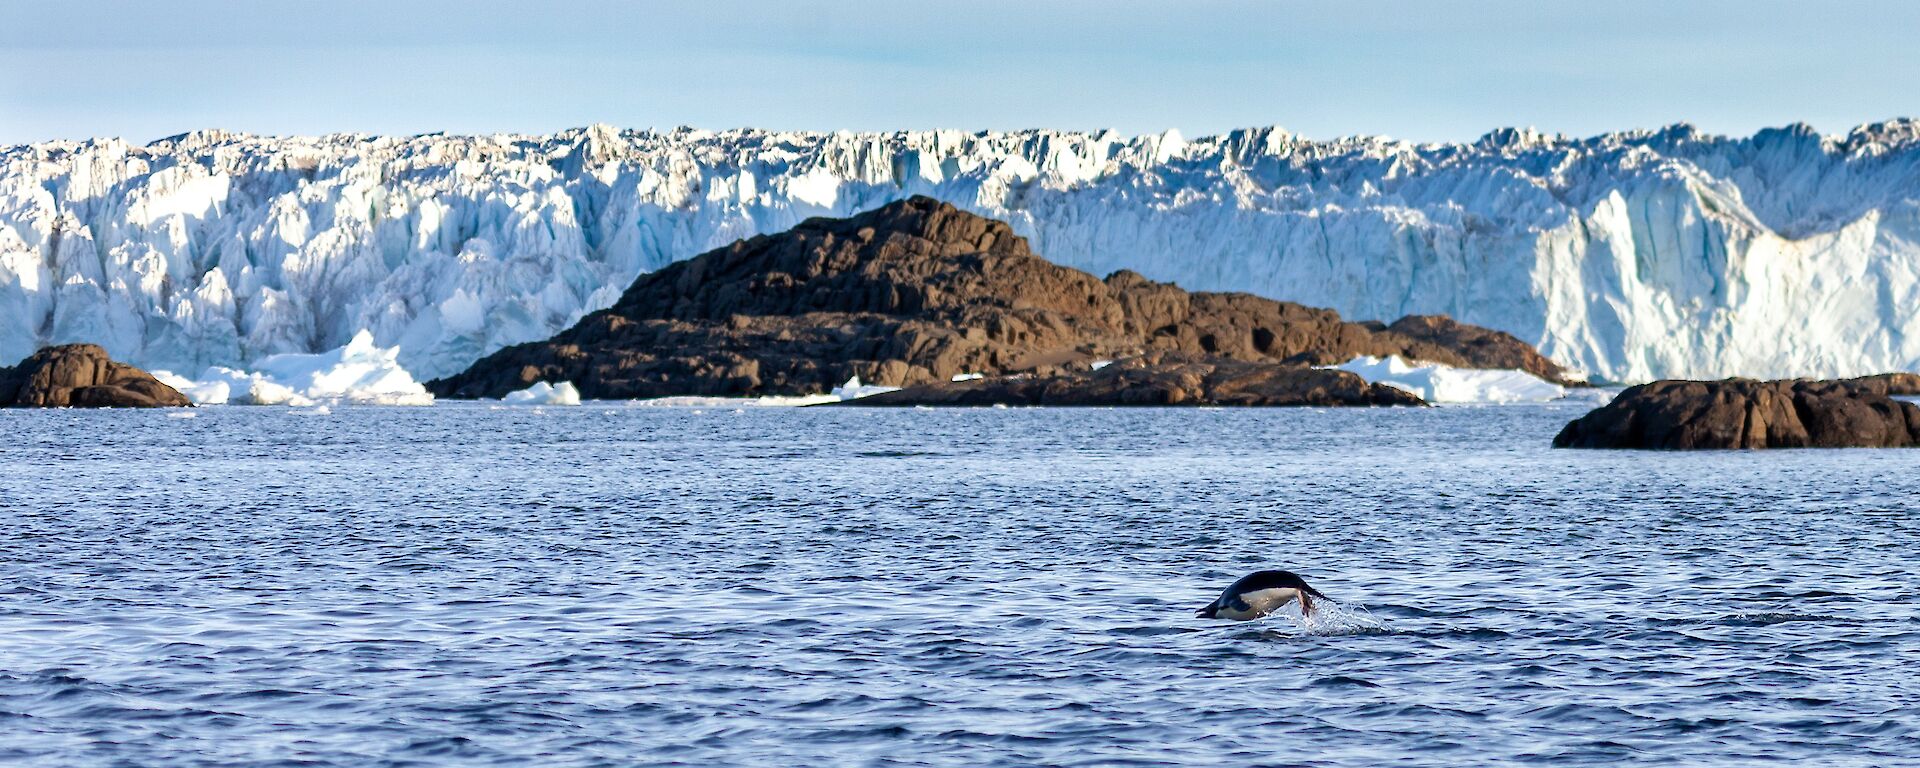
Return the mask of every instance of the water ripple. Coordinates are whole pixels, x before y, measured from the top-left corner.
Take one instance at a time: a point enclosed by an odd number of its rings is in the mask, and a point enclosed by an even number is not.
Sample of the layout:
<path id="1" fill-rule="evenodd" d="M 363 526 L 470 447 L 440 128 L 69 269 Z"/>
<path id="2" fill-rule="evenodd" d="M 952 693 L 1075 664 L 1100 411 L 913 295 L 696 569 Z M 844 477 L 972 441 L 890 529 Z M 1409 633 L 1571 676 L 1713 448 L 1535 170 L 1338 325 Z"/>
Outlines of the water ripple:
<path id="1" fill-rule="evenodd" d="M 0 763 L 31 765 L 1177 765 L 1750 764 L 1891 765 L 1920 754 L 1920 681 L 1899 671 L 1920 654 L 1920 618 L 1909 566 L 1920 554 L 1920 476 L 1902 451 L 1811 451 L 1690 455 L 1548 451 L 1543 444 L 1574 411 L 1556 407 L 1379 411 L 930 410 L 910 411 L 756 410 L 735 414 L 609 407 L 533 411 L 452 406 L 427 409 L 202 409 L 192 419 L 142 412 L 0 411 L 0 563 Z M 1335 598 L 1324 614 L 1235 625 L 1193 618 L 1193 610 L 1242 573 L 1267 566 L 1297 569 Z"/>

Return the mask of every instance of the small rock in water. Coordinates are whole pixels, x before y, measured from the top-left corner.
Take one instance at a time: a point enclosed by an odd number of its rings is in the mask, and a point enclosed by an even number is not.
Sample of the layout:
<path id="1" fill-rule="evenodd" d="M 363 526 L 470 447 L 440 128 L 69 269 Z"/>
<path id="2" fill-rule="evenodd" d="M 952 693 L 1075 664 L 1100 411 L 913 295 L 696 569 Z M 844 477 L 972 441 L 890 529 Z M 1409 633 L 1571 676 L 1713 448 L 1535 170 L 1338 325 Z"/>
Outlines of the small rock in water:
<path id="1" fill-rule="evenodd" d="M 1728 379 L 1721 381 L 1660 381 L 1627 389 L 1611 402 L 1566 425 L 1553 441 L 1554 448 L 1644 448 L 1677 450 L 1821 447 L 1920 447 L 1920 405 L 1891 399 L 1886 394 L 1909 382 L 1885 376 L 1862 379 L 1830 381 Z"/>
<path id="2" fill-rule="evenodd" d="M 0 368 L 0 407 L 184 407 L 193 405 L 186 396 L 139 368 L 111 360 L 104 348 L 93 344 L 68 344 L 43 348 L 11 368 Z"/>

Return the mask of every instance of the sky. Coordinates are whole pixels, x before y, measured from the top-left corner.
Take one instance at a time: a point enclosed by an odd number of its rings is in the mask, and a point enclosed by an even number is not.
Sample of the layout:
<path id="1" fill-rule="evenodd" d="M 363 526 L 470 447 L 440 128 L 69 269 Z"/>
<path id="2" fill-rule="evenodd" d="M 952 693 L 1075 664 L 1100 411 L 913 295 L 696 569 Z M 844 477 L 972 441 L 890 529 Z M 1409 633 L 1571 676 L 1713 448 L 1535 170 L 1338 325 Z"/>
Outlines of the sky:
<path id="1" fill-rule="evenodd" d="M 1920 5 L 1908 0 L 1692 0 L 1564 2 L 1560 0 L 1290 1 L 1240 2 L 807 0 L 674 2 L 446 0 L 135 0 L 7 0 L 0 8 L 0 144 L 113 136 L 140 143 L 204 127 L 270 134 L 547 132 L 599 122 L 629 128 L 703 127 L 838 130 L 1059 128 L 1200 136 L 1240 127 L 1276 125 L 1316 139 L 1367 133 L 1420 141 L 1466 141 L 1507 125 L 1577 135 L 1690 122 L 1710 132 L 1740 134 L 1801 121 L 1833 134 L 1867 122 L 1920 114 L 1920 57 L 1910 53 Z"/>

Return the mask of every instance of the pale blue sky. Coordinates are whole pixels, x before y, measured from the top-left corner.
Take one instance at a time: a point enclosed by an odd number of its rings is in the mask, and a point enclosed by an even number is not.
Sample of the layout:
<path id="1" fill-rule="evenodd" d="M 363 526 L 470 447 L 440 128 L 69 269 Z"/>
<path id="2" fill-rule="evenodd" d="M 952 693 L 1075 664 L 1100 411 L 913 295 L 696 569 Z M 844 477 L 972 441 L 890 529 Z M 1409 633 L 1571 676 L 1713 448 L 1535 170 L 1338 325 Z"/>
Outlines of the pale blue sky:
<path id="1" fill-rule="evenodd" d="M 1689 121 L 1709 131 L 1739 133 L 1802 120 L 1830 133 L 1864 122 L 1920 114 L 1920 55 L 1913 52 L 1920 2 L 1889 0 L 1563 2 L 1510 0 L 1188 2 L 911 2 L 505 2 L 494 0 L 127 1 L 13 0 L 0 14 L 0 144 L 102 135 L 145 141 L 198 128 L 291 133 L 545 132 L 599 121 L 624 127 L 913 128 L 1114 128 L 1133 135 L 1175 128 L 1190 136 L 1271 123 L 1320 139 L 1363 132 L 1420 140 L 1467 140 L 1500 126 L 1526 126 L 1579 135 Z"/>

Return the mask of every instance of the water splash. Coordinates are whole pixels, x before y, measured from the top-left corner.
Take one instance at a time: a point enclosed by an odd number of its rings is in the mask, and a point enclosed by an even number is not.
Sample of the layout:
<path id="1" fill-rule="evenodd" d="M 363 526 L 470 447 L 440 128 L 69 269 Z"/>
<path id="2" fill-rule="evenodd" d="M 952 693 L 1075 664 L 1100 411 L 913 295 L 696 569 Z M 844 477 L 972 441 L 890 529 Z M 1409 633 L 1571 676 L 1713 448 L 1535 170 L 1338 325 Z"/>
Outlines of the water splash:
<path id="1" fill-rule="evenodd" d="M 1287 636 L 1311 635 L 1320 636 L 1376 635 L 1394 633 L 1387 621 L 1374 615 L 1363 604 L 1345 605 L 1326 598 L 1315 600 L 1315 610 L 1312 616 L 1303 616 L 1296 602 L 1249 623 L 1262 626 L 1262 635 L 1279 629 Z M 1275 621 L 1286 626 L 1274 626 Z"/>
<path id="2" fill-rule="evenodd" d="M 1793 622 L 1845 622 L 1843 618 L 1830 615 L 1772 611 L 1734 613 L 1717 619 L 1713 623 L 1741 626 L 1751 626 L 1756 627 Z"/>
<path id="3" fill-rule="evenodd" d="M 1316 611 L 1309 617 L 1292 617 L 1308 634 L 1324 636 L 1387 634 L 1391 631 L 1386 621 L 1373 615 L 1364 605 L 1356 604 L 1350 606 L 1328 599 L 1316 601 Z"/>

